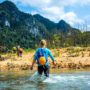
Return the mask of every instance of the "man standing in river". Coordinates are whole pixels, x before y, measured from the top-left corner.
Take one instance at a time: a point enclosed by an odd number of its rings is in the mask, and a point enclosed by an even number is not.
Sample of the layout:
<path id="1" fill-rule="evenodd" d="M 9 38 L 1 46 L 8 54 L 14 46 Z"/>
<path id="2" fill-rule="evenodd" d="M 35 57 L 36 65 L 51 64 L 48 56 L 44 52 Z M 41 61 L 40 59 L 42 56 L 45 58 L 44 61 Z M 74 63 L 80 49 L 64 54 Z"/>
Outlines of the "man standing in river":
<path id="1" fill-rule="evenodd" d="M 48 57 L 49 55 L 52 60 L 54 66 L 55 65 L 55 61 L 53 56 L 49 49 L 45 47 L 47 46 L 46 40 L 41 40 L 40 43 L 40 47 L 36 50 L 33 61 L 31 66 L 31 70 L 32 70 L 35 62 L 37 61 L 38 67 L 38 72 L 41 76 L 44 71 L 45 76 L 48 77 L 49 77 L 49 64 Z"/>

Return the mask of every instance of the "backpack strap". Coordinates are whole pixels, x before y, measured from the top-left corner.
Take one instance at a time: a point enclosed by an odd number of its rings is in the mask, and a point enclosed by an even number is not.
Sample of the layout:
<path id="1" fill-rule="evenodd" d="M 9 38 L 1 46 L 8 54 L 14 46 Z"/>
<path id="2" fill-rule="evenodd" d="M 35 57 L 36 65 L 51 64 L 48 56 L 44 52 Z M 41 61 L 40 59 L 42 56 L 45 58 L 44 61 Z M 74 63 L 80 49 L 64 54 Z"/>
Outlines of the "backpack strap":
<path id="1" fill-rule="evenodd" d="M 45 54 L 44 49 L 41 48 L 41 49 L 42 56 L 46 57 L 43 55 Z M 48 61 L 45 57 L 46 61 L 46 64 L 47 62 Z"/>
<path id="2" fill-rule="evenodd" d="M 41 53 L 43 57 L 44 55 L 44 51 L 41 47 Z"/>
<path id="3" fill-rule="evenodd" d="M 38 58 L 42 57 L 41 56 L 45 57 L 45 54 L 44 49 L 40 48 L 38 51 Z M 47 59 L 45 58 L 46 59 L 46 63 L 47 63 Z M 39 61 L 36 62 L 39 64 Z"/>

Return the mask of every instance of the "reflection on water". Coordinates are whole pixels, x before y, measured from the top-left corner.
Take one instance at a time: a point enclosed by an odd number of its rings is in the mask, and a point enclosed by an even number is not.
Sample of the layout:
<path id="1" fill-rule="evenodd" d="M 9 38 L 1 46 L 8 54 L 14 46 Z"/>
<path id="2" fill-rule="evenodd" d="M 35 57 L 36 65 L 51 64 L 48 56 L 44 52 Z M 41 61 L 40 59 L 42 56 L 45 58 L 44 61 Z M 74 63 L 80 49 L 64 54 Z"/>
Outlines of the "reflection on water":
<path id="1" fill-rule="evenodd" d="M 42 81 L 43 82 L 35 80 L 34 83 L 32 80 L 31 82 L 32 73 L 31 73 L 28 71 L 22 71 L 24 72 L 12 73 L 14 72 L 4 73 L 0 73 L 0 90 L 90 90 L 90 72 L 86 71 L 88 72 L 75 72 L 71 73 L 73 72 L 69 73 L 71 72 L 67 73 L 56 73 L 50 74 L 50 78 L 48 78 Z M 35 75 L 34 77 L 36 77 Z"/>

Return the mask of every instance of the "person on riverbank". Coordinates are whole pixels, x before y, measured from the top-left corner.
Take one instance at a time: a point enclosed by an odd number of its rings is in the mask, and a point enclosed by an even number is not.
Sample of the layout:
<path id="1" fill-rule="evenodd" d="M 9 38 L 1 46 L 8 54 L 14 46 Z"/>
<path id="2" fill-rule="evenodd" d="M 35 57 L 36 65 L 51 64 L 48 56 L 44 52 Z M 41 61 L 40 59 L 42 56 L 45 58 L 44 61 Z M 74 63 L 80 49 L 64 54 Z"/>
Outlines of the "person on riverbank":
<path id="1" fill-rule="evenodd" d="M 48 77 L 49 77 L 49 64 L 48 57 L 49 55 L 53 63 L 54 66 L 55 64 L 55 60 L 51 52 L 48 48 L 46 48 L 47 45 L 46 40 L 41 40 L 40 43 L 40 47 L 36 50 L 33 61 L 31 66 L 31 70 L 33 70 L 33 67 L 36 61 L 37 61 L 38 67 L 37 66 L 38 70 L 38 72 L 41 76 L 44 71 L 45 76 Z"/>
<path id="2" fill-rule="evenodd" d="M 23 47 L 22 49 L 19 45 L 17 48 L 17 55 L 18 57 L 22 57 L 23 49 Z"/>
<path id="3" fill-rule="evenodd" d="M 15 47 L 12 48 L 13 53 L 16 53 L 17 52 L 17 48 Z"/>

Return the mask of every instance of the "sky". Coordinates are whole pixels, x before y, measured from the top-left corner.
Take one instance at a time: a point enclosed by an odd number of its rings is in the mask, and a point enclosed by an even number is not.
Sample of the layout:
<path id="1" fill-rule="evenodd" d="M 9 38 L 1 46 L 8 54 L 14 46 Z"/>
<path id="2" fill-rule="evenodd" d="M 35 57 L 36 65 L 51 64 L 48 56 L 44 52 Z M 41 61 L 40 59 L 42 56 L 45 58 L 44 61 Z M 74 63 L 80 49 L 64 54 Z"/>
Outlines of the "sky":
<path id="1" fill-rule="evenodd" d="M 35 14 L 39 14 L 51 20 L 51 21 L 55 21 L 53 22 L 57 23 L 61 20 L 63 19 L 64 20 L 72 26 L 76 28 L 78 28 L 85 31 L 87 30 L 90 31 L 90 0 L 8 0 L 14 2 L 19 9 L 20 10 L 24 12 L 29 13 L 33 15 Z M 0 0 L 0 3 L 4 1 L 6 0 Z"/>

